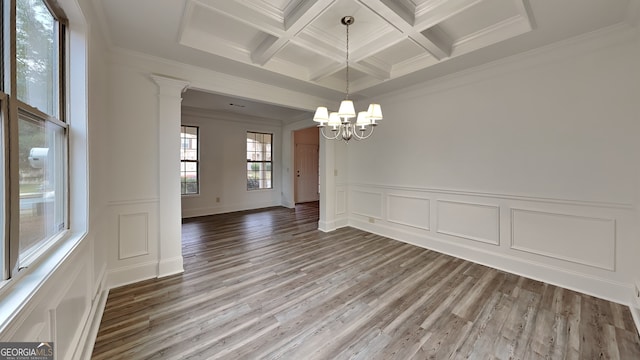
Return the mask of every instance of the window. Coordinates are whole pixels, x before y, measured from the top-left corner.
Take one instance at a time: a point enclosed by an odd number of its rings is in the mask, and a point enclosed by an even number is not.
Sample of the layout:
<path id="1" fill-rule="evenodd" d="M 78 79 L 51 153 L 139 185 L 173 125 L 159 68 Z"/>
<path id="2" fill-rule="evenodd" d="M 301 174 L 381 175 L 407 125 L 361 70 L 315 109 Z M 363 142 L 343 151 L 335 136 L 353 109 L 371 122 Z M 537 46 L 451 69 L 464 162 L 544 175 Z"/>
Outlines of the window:
<path id="1" fill-rule="evenodd" d="M 15 6 L 15 20 L 5 16 L 14 11 L 6 11 L 2 29 L 3 62 L 2 75 L 3 82 L 0 111 L 3 149 L 9 148 L 9 152 L 2 154 L 4 174 L 0 183 L 3 187 L 2 220 L 3 238 L 0 262 L 2 266 L 2 280 L 15 275 L 16 270 L 26 266 L 53 243 L 67 227 L 67 183 L 67 139 L 68 129 L 63 112 L 64 90 L 63 86 L 64 72 L 65 17 L 54 0 L 17 0 L 6 4 L 3 10 L 10 10 L 10 6 Z M 14 22 L 15 30 L 9 27 Z"/>
<path id="2" fill-rule="evenodd" d="M 264 133 L 247 132 L 247 190 L 270 189 L 273 187 L 272 180 L 272 146 L 273 134 Z"/>
<path id="3" fill-rule="evenodd" d="M 199 170 L 198 140 L 199 136 L 199 128 L 192 126 L 181 126 L 181 194 L 184 195 L 199 194 L 199 178 L 198 174 Z"/>

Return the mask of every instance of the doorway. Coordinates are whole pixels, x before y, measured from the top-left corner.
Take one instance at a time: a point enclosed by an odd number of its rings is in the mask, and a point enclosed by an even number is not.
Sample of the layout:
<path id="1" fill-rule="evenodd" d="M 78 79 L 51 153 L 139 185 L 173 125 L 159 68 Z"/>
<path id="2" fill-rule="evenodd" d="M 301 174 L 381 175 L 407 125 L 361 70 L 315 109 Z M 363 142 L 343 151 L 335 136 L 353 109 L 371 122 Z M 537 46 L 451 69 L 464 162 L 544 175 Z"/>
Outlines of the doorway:
<path id="1" fill-rule="evenodd" d="M 295 204 L 315 201 L 319 201 L 319 132 L 317 127 L 299 130 L 294 132 L 294 200 Z"/>

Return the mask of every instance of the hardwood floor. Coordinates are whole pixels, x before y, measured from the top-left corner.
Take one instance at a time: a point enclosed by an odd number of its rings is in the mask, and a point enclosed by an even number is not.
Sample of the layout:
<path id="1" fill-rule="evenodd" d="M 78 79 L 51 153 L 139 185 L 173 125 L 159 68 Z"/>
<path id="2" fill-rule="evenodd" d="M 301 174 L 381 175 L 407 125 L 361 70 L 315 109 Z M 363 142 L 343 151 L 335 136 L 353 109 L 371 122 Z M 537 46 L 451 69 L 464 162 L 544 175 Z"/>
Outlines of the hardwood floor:
<path id="1" fill-rule="evenodd" d="M 93 353 L 93 359 L 259 359 L 534 359 L 640 359 L 640 340 L 628 308 L 583 294 L 528 279 L 350 228 L 324 233 L 317 231 L 318 206 L 314 203 L 297 206 L 296 210 L 279 208 L 211 216 L 185 220 L 183 226 L 184 275 L 151 280 L 111 290 Z"/>

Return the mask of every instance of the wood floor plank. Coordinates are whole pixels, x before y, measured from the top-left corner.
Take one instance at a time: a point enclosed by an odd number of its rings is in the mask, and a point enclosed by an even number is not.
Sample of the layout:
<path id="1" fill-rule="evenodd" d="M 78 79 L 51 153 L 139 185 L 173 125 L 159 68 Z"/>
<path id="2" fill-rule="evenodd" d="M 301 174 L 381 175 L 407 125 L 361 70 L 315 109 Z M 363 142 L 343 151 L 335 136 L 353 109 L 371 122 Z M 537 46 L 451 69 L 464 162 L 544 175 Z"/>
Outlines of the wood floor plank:
<path id="1" fill-rule="evenodd" d="M 184 274 L 150 280 L 111 290 L 94 348 L 93 359 L 382 359 L 629 359 L 640 359 L 640 339 L 629 309 L 624 306 L 431 251 L 351 228 L 344 228 L 328 233 L 317 231 L 318 203 L 298 205 L 295 209 L 271 208 L 183 220 L 182 226 Z"/>

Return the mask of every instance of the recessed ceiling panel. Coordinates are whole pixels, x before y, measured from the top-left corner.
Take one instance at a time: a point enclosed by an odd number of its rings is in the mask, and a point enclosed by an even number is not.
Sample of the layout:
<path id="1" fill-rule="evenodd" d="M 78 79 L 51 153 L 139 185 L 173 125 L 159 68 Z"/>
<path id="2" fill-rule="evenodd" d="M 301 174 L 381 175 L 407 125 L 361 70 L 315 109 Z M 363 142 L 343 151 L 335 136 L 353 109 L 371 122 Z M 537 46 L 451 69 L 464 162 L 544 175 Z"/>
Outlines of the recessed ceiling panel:
<path id="1" fill-rule="evenodd" d="M 325 57 L 289 42 L 274 58 L 299 66 L 303 66 L 312 69 L 320 69 L 334 62 L 334 61 L 329 58 Z"/>
<path id="2" fill-rule="evenodd" d="M 425 50 L 419 46 L 412 40 L 406 39 L 374 55 L 376 58 L 388 64 L 393 65 L 400 63 L 408 59 L 425 53 Z"/>
<path id="3" fill-rule="evenodd" d="M 264 37 L 265 34 L 254 28 L 245 25 L 237 20 L 230 18 L 208 8 L 199 6 L 190 19 L 188 27 L 202 32 L 210 36 L 222 39 L 239 47 L 249 50 L 255 48 Z"/>
<path id="4" fill-rule="evenodd" d="M 315 19 L 303 32 L 319 40 L 332 45 L 344 52 L 346 45 L 346 26 L 341 23 L 341 19 L 345 16 L 353 16 L 355 19 L 355 23 L 349 27 L 350 49 L 355 50 L 370 43 L 374 39 L 378 37 L 382 34 L 390 31 L 390 27 L 387 22 L 355 0 L 338 0 L 329 9 Z"/>

